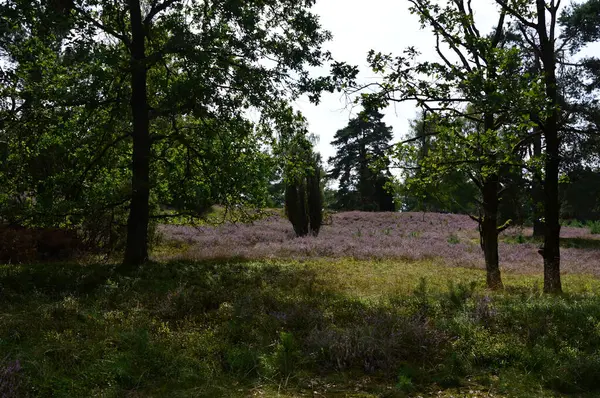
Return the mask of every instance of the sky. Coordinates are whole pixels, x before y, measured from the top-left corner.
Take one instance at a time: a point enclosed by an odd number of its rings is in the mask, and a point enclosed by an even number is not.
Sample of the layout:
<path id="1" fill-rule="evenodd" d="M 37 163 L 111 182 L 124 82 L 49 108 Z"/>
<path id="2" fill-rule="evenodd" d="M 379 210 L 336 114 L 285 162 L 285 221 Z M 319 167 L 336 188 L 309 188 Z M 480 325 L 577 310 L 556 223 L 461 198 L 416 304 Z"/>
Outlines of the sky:
<path id="1" fill-rule="evenodd" d="M 368 51 L 372 49 L 386 53 L 399 54 L 407 47 L 414 46 L 420 51 L 425 59 L 437 59 L 434 50 L 434 37 L 430 30 L 421 30 L 418 17 L 409 13 L 409 1 L 402 0 L 318 0 L 313 10 L 319 15 L 323 27 L 333 33 L 333 39 L 324 46 L 330 51 L 336 61 L 343 61 L 360 67 L 361 71 L 359 78 L 364 83 L 375 78 L 374 74 L 368 70 L 366 59 Z M 311 132 L 320 138 L 316 148 L 323 156 L 324 161 L 335 154 L 335 150 L 330 144 L 336 131 L 344 127 L 353 114 L 353 110 L 346 103 L 346 98 L 340 93 L 325 93 L 317 107 L 304 98 L 298 100 L 295 105 L 307 118 Z M 385 112 L 384 122 L 393 127 L 394 139 L 398 140 L 408 132 L 409 122 L 417 116 L 417 109 L 413 103 L 401 103 L 389 108 Z M 480 31 L 484 34 L 491 31 L 497 22 L 499 9 L 494 0 L 473 0 L 475 19 Z M 315 70 L 316 74 L 328 74 L 328 69 Z M 354 112 L 361 109 L 355 107 Z M 600 49 L 597 45 L 594 50 Z"/>
<path id="2" fill-rule="evenodd" d="M 372 49 L 386 53 L 399 54 L 407 47 L 414 46 L 427 58 L 434 58 L 434 37 L 430 31 L 420 29 L 418 17 L 409 13 L 409 1 L 403 0 L 318 0 L 313 11 L 319 15 L 323 27 L 333 33 L 333 39 L 324 46 L 330 51 L 336 61 L 343 61 L 361 68 L 359 79 L 364 82 L 375 79 L 375 75 L 369 71 L 366 60 L 368 51 Z M 311 104 L 308 99 L 302 98 L 296 102 L 296 108 L 302 112 L 307 119 L 312 133 L 320 138 L 316 148 L 323 156 L 324 161 L 335 154 L 335 150 L 330 144 L 336 131 L 344 127 L 353 113 L 361 108 L 355 107 L 353 111 L 341 93 L 325 93 L 318 106 Z M 385 122 L 393 127 L 395 141 L 407 134 L 410 121 L 418 114 L 414 103 L 404 103 L 388 108 L 385 112 Z M 482 33 L 492 28 L 497 21 L 498 11 L 492 0 L 473 0 L 476 21 L 481 28 Z M 323 74 L 328 74 L 328 69 L 314 71 Z"/>

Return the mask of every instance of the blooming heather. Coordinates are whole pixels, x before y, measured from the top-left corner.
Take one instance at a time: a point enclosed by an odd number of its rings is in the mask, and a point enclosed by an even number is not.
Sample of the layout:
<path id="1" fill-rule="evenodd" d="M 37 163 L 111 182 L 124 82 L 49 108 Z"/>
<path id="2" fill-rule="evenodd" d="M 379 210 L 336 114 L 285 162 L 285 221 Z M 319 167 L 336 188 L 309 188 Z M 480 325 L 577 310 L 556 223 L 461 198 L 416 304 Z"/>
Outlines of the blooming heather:
<path id="1" fill-rule="evenodd" d="M 21 370 L 21 365 L 19 360 L 11 361 L 4 364 L 0 363 L 0 397 L 5 398 L 19 397 L 18 391 L 19 383 L 19 373 Z"/>
<path id="2" fill-rule="evenodd" d="M 226 224 L 215 227 L 208 226 L 198 227 L 171 225 L 162 225 L 159 229 L 165 239 L 188 243 L 189 250 L 177 256 L 192 259 L 226 258 L 235 257 L 252 259 L 271 258 L 293 258 L 297 259 L 325 257 L 329 258 L 350 257 L 358 259 L 391 259 L 418 260 L 433 259 L 450 266 L 484 268 L 484 262 L 479 243 L 478 224 L 465 215 L 429 213 L 392 213 L 346 212 L 333 215 L 329 223 L 323 227 L 318 237 L 308 237 L 296 238 L 290 223 L 282 217 L 274 216 L 249 224 Z M 529 243 L 520 244 L 500 242 L 499 248 L 501 267 L 506 270 L 526 272 L 538 272 L 542 270 L 542 259 L 538 252 L 539 244 Z M 563 271 L 570 272 L 600 274 L 600 250 L 562 248 Z M 563 237 L 587 239 L 597 239 L 585 228 L 563 228 Z M 519 231 L 513 228 L 506 231 L 506 235 L 531 234 L 529 230 Z"/>

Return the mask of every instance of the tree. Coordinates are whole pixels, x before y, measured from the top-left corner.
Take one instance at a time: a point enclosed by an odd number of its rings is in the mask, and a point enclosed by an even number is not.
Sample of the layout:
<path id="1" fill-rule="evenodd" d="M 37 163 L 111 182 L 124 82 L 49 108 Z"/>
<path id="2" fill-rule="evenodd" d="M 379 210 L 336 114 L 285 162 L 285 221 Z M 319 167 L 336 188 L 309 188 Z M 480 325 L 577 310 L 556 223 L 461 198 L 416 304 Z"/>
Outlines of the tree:
<path id="1" fill-rule="evenodd" d="M 500 224 L 498 219 L 499 203 L 507 182 L 506 176 L 511 169 L 522 166 L 516 155 L 524 142 L 531 123 L 528 112 L 539 97 L 535 77 L 525 73 L 519 49 L 508 44 L 505 27 L 506 11 L 499 12 L 497 27 L 490 35 L 482 35 L 475 23 L 470 1 L 448 1 L 443 4 L 426 0 L 410 0 L 412 12 L 419 16 L 423 27 L 430 27 L 436 39 L 436 51 L 439 57 L 439 62 L 418 62 L 418 52 L 413 48 L 408 48 L 402 56 L 370 52 L 368 60 L 374 72 L 382 74 L 382 81 L 364 86 L 354 86 L 355 91 L 375 86 L 375 93 L 362 95 L 362 102 L 368 107 L 382 108 L 392 102 L 415 101 L 429 114 L 428 120 L 437 126 L 431 134 L 436 144 L 424 160 L 419 161 L 419 137 L 410 138 L 397 146 L 394 158 L 402 168 L 418 168 L 417 179 L 428 187 L 455 171 L 463 172 L 478 189 L 481 213 L 475 219 L 479 222 L 481 242 L 486 264 L 488 287 L 502 288 L 498 256 L 498 234 L 509 224 Z"/>
<path id="2" fill-rule="evenodd" d="M 316 16 L 309 11 L 314 1 L 253 1 L 243 2 L 228 0 L 194 1 L 169 0 L 145 2 L 130 0 L 124 2 L 90 1 L 65 2 L 66 6 L 54 19 L 64 28 L 63 40 L 52 53 L 47 46 L 24 46 L 23 35 L 11 44 L 10 53 L 18 55 L 18 68 L 26 69 L 28 58 L 46 55 L 47 63 L 39 84 L 31 76 L 21 75 L 21 81 L 43 88 L 40 92 L 30 90 L 41 103 L 51 103 L 49 119 L 56 120 L 58 110 L 67 114 L 69 136 L 57 148 L 64 148 L 83 136 L 89 136 L 90 145 L 82 147 L 82 152 L 91 151 L 91 157 L 83 155 L 62 171 L 74 182 L 73 171 L 84 170 L 85 178 L 100 165 L 112 170 L 111 154 L 119 158 L 118 179 L 130 178 L 130 189 L 124 191 L 119 181 L 123 203 L 129 208 L 124 268 L 134 268 L 148 259 L 148 227 L 153 214 L 150 203 L 155 194 L 167 193 L 168 177 L 190 177 L 197 195 L 189 195 L 190 190 L 174 190 L 186 198 L 168 198 L 185 206 L 192 214 L 197 207 L 202 211 L 208 203 L 219 200 L 227 205 L 257 197 L 265 191 L 261 185 L 249 183 L 250 178 L 265 174 L 262 169 L 267 162 L 261 152 L 268 140 L 269 123 L 248 123 L 248 112 L 256 111 L 266 120 L 273 117 L 281 101 L 293 98 L 310 85 L 305 66 L 318 66 L 329 56 L 319 48 L 331 35 L 321 29 Z M 39 14 L 45 12 L 45 2 L 18 2 L 2 6 L 32 22 L 30 8 Z M 85 126 L 85 112 L 92 112 L 103 120 L 102 128 Z M 218 173 L 218 161 L 237 166 L 236 154 L 247 167 L 222 167 L 233 174 Z M 29 38 L 34 45 L 43 34 L 34 29 Z M 32 118 L 21 112 L 18 117 L 32 126 Z M 80 184 L 84 189 L 73 189 L 78 195 L 85 194 L 89 185 Z M 193 196 L 202 203 L 198 206 L 189 205 Z M 201 172 L 202 178 L 192 178 L 194 170 Z M 57 189 L 64 189 L 66 182 L 56 183 Z M 214 151 L 217 147 L 227 152 L 219 154 Z M 253 173 L 240 173 L 247 168 Z M 232 159 L 221 156 L 231 153 Z"/>
<path id="3" fill-rule="evenodd" d="M 558 99 L 560 105 L 558 131 L 559 129 L 560 173 L 565 176 L 569 175 L 583 164 L 596 161 L 597 135 L 598 127 L 596 121 L 599 113 L 597 96 L 594 92 L 599 86 L 593 82 L 598 81 L 594 74 L 594 58 L 586 58 L 575 63 L 566 59 L 565 48 L 570 47 L 572 54 L 576 52 L 589 40 L 593 40 L 594 18 L 598 20 L 594 7 L 598 7 L 598 3 L 593 1 L 570 6 L 563 12 L 560 20 L 563 28 L 561 37 L 556 37 L 556 72 Z M 539 42 L 531 30 L 517 22 L 510 34 L 516 45 L 523 49 L 524 59 L 532 73 L 542 75 L 543 69 L 539 49 Z M 532 212 L 534 236 L 544 237 L 544 193 L 543 186 L 544 174 L 541 167 L 530 176 Z M 542 129 L 544 111 L 541 109 L 531 114 L 536 124 L 533 129 L 529 158 L 543 163 L 544 133 Z"/>
<path id="4" fill-rule="evenodd" d="M 600 0 L 587 0 L 582 3 L 573 4 L 560 16 L 560 22 L 565 31 L 565 36 L 573 41 L 572 46 L 575 49 L 581 48 L 585 44 L 594 42 L 600 40 Z"/>
<path id="5" fill-rule="evenodd" d="M 561 127 L 561 116 L 560 112 L 561 104 L 557 68 L 560 49 L 557 45 L 557 29 L 560 4 L 560 0 L 536 0 L 533 5 L 528 1 L 516 1 L 496 0 L 503 10 L 516 19 L 519 28 L 524 38 L 539 58 L 541 65 L 545 97 L 544 107 L 540 113 L 540 119 L 538 125 L 544 137 L 545 145 L 544 158 L 544 247 L 541 253 L 544 259 L 544 291 L 548 293 L 557 293 L 562 291 L 560 271 L 560 226 L 559 177 L 561 158 L 561 139 L 559 135 Z"/>
<path id="6" fill-rule="evenodd" d="M 323 219 L 323 192 L 321 181 L 321 170 L 319 155 L 310 152 L 312 159 L 309 160 L 308 167 L 302 175 L 289 175 L 286 177 L 285 194 L 285 211 L 288 218 L 292 224 L 296 235 L 300 237 L 308 235 L 317 236 L 322 225 Z"/>
<path id="7" fill-rule="evenodd" d="M 347 127 L 337 131 L 331 145 L 337 148 L 336 155 L 328 160 L 330 164 L 329 177 L 340 182 L 336 197 L 335 208 L 347 210 L 385 211 L 393 211 L 395 208 L 392 195 L 388 191 L 386 185 L 392 178 L 387 166 L 386 152 L 389 148 L 393 130 L 382 121 L 383 114 L 376 110 L 365 110 L 356 117 L 350 120 Z"/>
<path id="8" fill-rule="evenodd" d="M 293 226 L 296 235 L 300 237 L 308 235 L 317 236 L 320 230 L 323 220 L 323 174 L 320 155 L 314 152 L 314 145 L 316 137 L 308 133 L 308 126 L 305 118 L 299 113 L 294 111 L 289 107 L 284 107 L 276 120 L 276 124 L 278 132 L 278 141 L 275 146 L 274 157 L 279 160 L 279 168 L 284 187 L 284 203 L 286 215 Z"/>
<path id="9" fill-rule="evenodd" d="M 419 181 L 425 177 L 425 171 L 417 166 L 424 163 L 432 151 L 436 151 L 435 144 L 436 126 L 433 120 L 427 120 L 427 115 L 424 111 L 420 117 L 412 121 L 410 125 L 410 131 L 405 138 L 412 141 L 412 145 L 416 148 L 416 157 L 414 167 L 404 169 L 404 174 L 407 178 L 395 184 L 403 211 L 446 212 L 464 214 L 475 214 L 477 207 L 476 201 L 478 189 L 469 178 L 458 170 L 448 169 L 447 173 L 438 175 L 434 182 L 427 184 L 414 184 L 413 181 Z"/>

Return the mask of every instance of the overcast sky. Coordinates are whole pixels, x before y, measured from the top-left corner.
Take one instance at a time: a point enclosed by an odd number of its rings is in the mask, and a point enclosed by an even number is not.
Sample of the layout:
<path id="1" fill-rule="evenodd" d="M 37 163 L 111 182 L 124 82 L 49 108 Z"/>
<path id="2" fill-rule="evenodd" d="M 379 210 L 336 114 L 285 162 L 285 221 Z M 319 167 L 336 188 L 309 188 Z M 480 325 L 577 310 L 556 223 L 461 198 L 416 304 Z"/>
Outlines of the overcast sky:
<path id="1" fill-rule="evenodd" d="M 408 8 L 409 1 L 403 0 L 317 0 L 314 10 L 320 16 L 323 27 L 333 33 L 333 40 L 327 43 L 326 48 L 331 51 L 335 60 L 360 66 L 362 71 L 360 78 L 364 81 L 374 77 L 373 73 L 369 73 L 366 63 L 366 56 L 370 49 L 387 53 L 400 54 L 407 46 L 414 46 L 428 58 L 435 57 L 433 34 L 428 30 L 420 30 L 418 17 L 409 13 Z M 329 144 L 337 130 L 344 127 L 352 115 L 351 110 L 346 107 L 345 99 L 338 93 L 324 95 L 320 104 L 316 107 L 305 100 L 297 101 L 296 106 L 306 117 L 310 125 L 310 131 L 319 137 L 317 148 L 325 161 L 334 154 L 334 150 Z M 406 134 L 409 120 L 414 119 L 417 111 L 413 103 L 398 104 L 387 110 L 385 122 L 393 127 L 396 140 Z M 493 0 L 473 0 L 476 23 L 482 33 L 489 32 L 498 20 L 498 8 Z M 324 74 L 329 71 L 321 70 Z"/>

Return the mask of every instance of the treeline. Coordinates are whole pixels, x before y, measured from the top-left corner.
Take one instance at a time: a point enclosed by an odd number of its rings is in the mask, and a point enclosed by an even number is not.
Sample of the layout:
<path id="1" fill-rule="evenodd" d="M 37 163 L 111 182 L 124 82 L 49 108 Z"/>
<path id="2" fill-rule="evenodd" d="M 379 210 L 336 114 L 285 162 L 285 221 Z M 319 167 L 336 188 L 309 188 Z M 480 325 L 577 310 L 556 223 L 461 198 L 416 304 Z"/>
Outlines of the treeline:
<path id="1" fill-rule="evenodd" d="M 436 39 L 437 60 L 422 60 L 417 49 L 410 47 L 400 56 L 371 51 L 368 60 L 373 71 L 379 74 L 380 81 L 363 85 L 356 81 L 356 70 L 340 68 L 335 77 L 349 94 L 361 93 L 360 100 L 366 109 L 382 109 L 395 102 L 415 101 L 422 110 L 422 118 L 414 124 L 412 135 L 393 147 L 390 161 L 401 173 L 399 195 L 403 207 L 409 209 L 461 211 L 469 214 L 478 222 L 487 271 L 487 281 L 490 288 L 502 288 L 498 251 L 498 234 L 513 222 L 534 221 L 536 234 L 543 236 L 544 290 L 548 293 L 562 291 L 560 272 L 560 230 L 561 200 L 566 198 L 563 215 L 569 217 L 595 217 L 597 197 L 580 198 L 585 181 L 592 182 L 597 174 L 598 157 L 600 60 L 578 56 L 586 44 L 600 40 L 600 0 L 591 0 L 562 8 L 560 1 L 495 0 L 498 12 L 496 25 L 491 32 L 482 32 L 476 23 L 471 1 L 409 0 L 411 12 L 419 18 L 423 28 L 430 30 Z"/>
<path id="2" fill-rule="evenodd" d="M 358 67 L 334 61 L 321 46 L 331 37 L 311 10 L 314 1 L 273 0 L 247 1 L 218 0 L 202 1 L 17 0 L 0 2 L 0 214 L 3 229 L 59 228 L 74 231 L 91 247 L 124 252 L 122 271 L 129 272 L 147 261 L 155 224 L 172 217 L 203 218 L 214 204 L 223 206 L 229 219 L 251 220 L 266 206 L 283 205 L 297 235 L 317 235 L 323 221 L 322 208 L 373 211 L 414 210 L 463 212 L 478 220 L 489 288 L 502 288 L 498 251 L 498 234 L 512 224 L 533 222 L 536 235 L 543 236 L 544 291 L 560 292 L 560 218 L 597 219 L 597 195 L 600 111 L 600 59 L 580 56 L 585 45 L 600 40 L 600 0 L 590 0 L 562 8 L 558 0 L 496 0 L 497 23 L 490 33 L 478 27 L 470 0 L 409 0 L 410 10 L 435 37 L 437 60 L 424 60 L 413 46 L 399 55 L 370 52 L 366 60 L 380 79 L 365 85 L 357 81 Z M 302 94 L 318 104 L 320 93 L 336 90 L 355 96 L 363 109 L 336 133 L 333 144 L 337 151 L 325 166 L 316 152 L 306 119 L 290 105 Z M 392 129 L 383 122 L 382 110 L 395 102 L 414 101 L 423 113 L 400 143 L 391 145 Z M 330 64 L 330 76 L 311 78 L 307 68 Z M 336 181 L 325 189 L 325 181 Z"/>
<path id="3" fill-rule="evenodd" d="M 306 68 L 329 63 L 332 57 L 320 47 L 331 35 L 321 28 L 317 16 L 311 12 L 312 2 L 270 0 L 264 1 L 139 1 L 20 1 L 0 1 L 0 219 L 7 236 L 26 234 L 36 228 L 74 230 L 88 247 L 124 252 L 123 271 L 130 271 L 147 261 L 154 225 L 171 217 L 202 218 L 215 205 L 226 207 L 228 219 L 252 220 L 267 203 L 270 175 L 285 172 L 289 187 L 306 184 L 298 181 L 308 177 L 310 187 L 321 184 L 313 179 L 316 165 L 303 159 L 291 168 L 280 154 L 294 150 L 283 146 L 307 139 L 306 121 L 289 106 L 296 97 L 307 93 L 315 102 L 324 85 L 310 79 Z M 311 228 L 316 231 L 318 221 L 312 217 Z M 0 250 L 15 246 L 9 241 Z"/>

